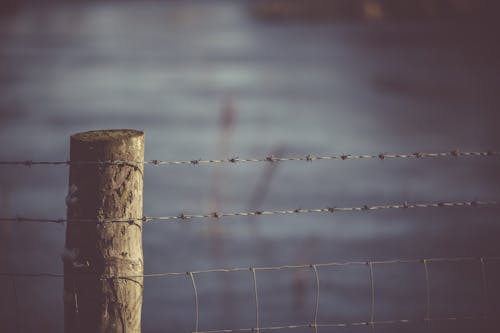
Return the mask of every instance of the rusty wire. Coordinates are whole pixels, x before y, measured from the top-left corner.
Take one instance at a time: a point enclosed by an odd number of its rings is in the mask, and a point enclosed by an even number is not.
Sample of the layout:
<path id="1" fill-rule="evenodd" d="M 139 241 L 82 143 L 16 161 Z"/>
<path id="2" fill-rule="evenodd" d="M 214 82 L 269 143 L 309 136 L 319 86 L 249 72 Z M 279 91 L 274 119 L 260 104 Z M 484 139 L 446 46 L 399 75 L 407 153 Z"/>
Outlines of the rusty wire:
<path id="1" fill-rule="evenodd" d="M 304 156 L 288 157 L 283 157 L 271 155 L 270 156 L 255 158 L 244 158 L 234 157 L 223 159 L 204 159 L 182 160 L 164 160 L 154 159 L 146 161 L 124 161 L 120 160 L 108 161 L 38 161 L 31 160 L 17 161 L 0 161 L 0 166 L 24 166 L 29 167 L 39 165 L 139 165 L 143 164 L 157 166 L 180 165 L 220 164 L 232 164 L 243 163 L 266 162 L 303 161 L 309 162 L 323 160 L 339 160 L 362 159 L 377 159 L 381 160 L 390 159 L 416 159 L 429 158 L 452 157 L 485 157 L 500 156 L 500 151 L 487 151 L 465 152 L 457 150 L 446 152 L 426 152 L 404 153 L 388 153 L 366 154 L 356 154 L 316 155 L 309 154 Z"/>
<path id="2" fill-rule="evenodd" d="M 334 206 L 322 208 L 301 209 L 281 210 L 244 211 L 236 212 L 216 212 L 201 214 L 184 214 L 164 216 L 146 216 L 134 218 L 112 219 L 71 219 L 63 218 L 51 219 L 24 217 L 20 216 L 12 217 L 0 217 L 0 221 L 9 222 L 36 222 L 57 223 L 61 224 L 66 223 L 125 223 L 134 224 L 138 222 L 167 221 L 178 221 L 196 219 L 218 219 L 228 217 L 270 215 L 284 215 L 295 214 L 318 213 L 353 212 L 371 211 L 393 209 L 435 208 L 470 207 L 479 207 L 498 206 L 500 201 L 494 200 L 473 200 L 471 201 L 447 201 L 441 202 L 409 203 L 408 201 L 398 204 L 372 205 L 365 205 L 350 207 L 334 207 Z"/>

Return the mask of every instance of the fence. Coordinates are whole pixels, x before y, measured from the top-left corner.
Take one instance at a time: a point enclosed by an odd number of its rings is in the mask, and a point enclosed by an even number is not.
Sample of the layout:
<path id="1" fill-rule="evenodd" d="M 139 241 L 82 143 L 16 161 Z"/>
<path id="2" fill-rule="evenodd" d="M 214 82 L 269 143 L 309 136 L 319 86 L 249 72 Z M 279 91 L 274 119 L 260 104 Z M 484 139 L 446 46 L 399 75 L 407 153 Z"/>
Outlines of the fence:
<path id="1" fill-rule="evenodd" d="M 190 280 L 193 288 L 195 320 L 193 333 L 210 333 L 268 331 L 301 328 L 310 328 L 317 332 L 319 328 L 340 328 L 352 326 L 385 326 L 393 324 L 409 324 L 421 322 L 429 325 L 433 322 L 483 320 L 498 320 L 494 315 L 488 313 L 488 288 L 487 267 L 488 263 L 500 261 L 500 257 L 455 257 L 450 258 L 399 259 L 378 261 L 355 261 L 322 263 L 299 265 L 292 265 L 268 267 L 246 267 L 226 268 L 180 272 L 173 272 L 146 274 L 138 276 L 101 276 L 100 279 L 117 279 L 185 277 Z M 213 330 L 199 330 L 199 296 L 195 276 L 211 273 L 231 273 L 233 272 L 249 272 L 252 278 L 252 288 L 255 301 L 255 316 L 256 320 L 255 327 Z M 257 272 L 279 270 L 298 270 L 300 269 L 309 269 L 314 273 L 316 294 L 310 322 L 283 326 L 261 326 L 259 318 L 259 297 Z M 320 280 L 320 268 L 335 267 L 343 266 L 364 266 L 368 268 L 367 277 L 370 283 L 371 302 L 370 309 L 370 316 L 365 321 L 326 323 L 318 321 L 319 304 L 321 287 Z M 421 265 L 424 272 L 426 296 L 425 317 L 419 319 L 407 319 L 377 320 L 375 316 L 376 301 L 374 271 L 377 265 L 416 264 Z M 442 263 L 460 263 L 470 262 L 476 264 L 481 277 L 481 287 L 482 309 L 481 313 L 465 316 L 431 317 L 431 280 L 430 267 Z M 23 274 L 15 273 L 1 273 L 0 276 L 12 278 L 13 295 L 17 295 L 15 280 L 17 278 L 45 277 L 64 278 L 64 274 L 44 273 Z M 75 306 L 77 309 L 79 303 L 75 302 Z M 15 303 L 19 302 L 16 297 Z"/>
<path id="2" fill-rule="evenodd" d="M 66 332 L 93 331 L 108 331 L 139 332 L 144 278 L 186 277 L 192 286 L 194 315 L 193 332 L 200 333 L 265 331 L 293 329 L 310 329 L 315 332 L 322 328 L 334 328 L 367 326 L 373 331 L 376 326 L 422 323 L 429 327 L 433 322 L 478 320 L 482 321 L 495 320 L 495 316 L 488 311 L 489 280 L 488 265 L 498 262 L 500 258 L 495 256 L 426 258 L 410 259 L 400 258 L 378 261 L 355 261 L 316 263 L 311 264 L 261 267 L 242 267 L 143 274 L 141 234 L 143 223 L 159 221 L 187 222 L 194 219 L 224 219 L 237 216 L 277 215 L 322 213 L 331 214 L 396 209 L 414 209 L 470 207 L 478 208 L 499 206 L 500 200 L 479 200 L 412 203 L 408 201 L 381 205 L 362 205 L 350 207 L 296 208 L 285 210 L 262 210 L 190 214 L 180 213 L 175 215 L 149 216 L 142 214 L 142 178 L 144 165 L 158 166 L 193 165 L 223 163 L 273 163 L 293 161 L 311 162 L 325 160 L 374 159 L 465 158 L 481 157 L 486 158 L 499 156 L 500 152 L 493 151 L 477 152 L 464 152 L 458 151 L 430 153 L 354 155 L 356 154 L 292 157 L 270 156 L 262 158 L 240 158 L 174 161 L 153 160 L 143 161 L 143 132 L 127 131 L 82 132 L 72 137 L 71 161 L 0 161 L 0 165 L 7 166 L 67 165 L 71 167 L 69 192 L 66 201 L 68 208 L 68 218 L 41 219 L 21 216 L 0 216 L 2 222 L 58 223 L 67 225 L 66 246 L 68 251 L 64 263 L 64 274 L 43 272 L 31 273 L 0 272 L 0 276 L 11 279 L 12 293 L 16 310 L 19 302 L 16 284 L 16 279 L 42 277 L 63 278 L 65 286 L 65 328 Z M 212 330 L 202 330 L 199 323 L 200 307 L 200 297 L 197 286 L 197 277 L 204 274 L 246 272 L 250 274 L 255 308 L 255 323 L 253 327 Z M 310 270 L 314 275 L 315 298 L 310 320 L 304 323 L 275 326 L 262 325 L 260 317 L 258 272 L 282 270 Z M 321 270 L 330 267 L 342 267 L 346 266 L 366 266 L 370 289 L 370 315 L 365 321 L 342 322 L 323 322 L 318 320 L 321 291 Z M 425 280 L 425 315 L 421 318 L 380 320 L 376 318 L 375 268 L 383 265 L 395 265 L 399 264 L 421 265 Z M 431 266 L 445 263 L 474 263 L 481 278 L 481 312 L 458 316 L 433 316 L 431 312 L 432 298 L 431 288 L 432 278 Z"/>

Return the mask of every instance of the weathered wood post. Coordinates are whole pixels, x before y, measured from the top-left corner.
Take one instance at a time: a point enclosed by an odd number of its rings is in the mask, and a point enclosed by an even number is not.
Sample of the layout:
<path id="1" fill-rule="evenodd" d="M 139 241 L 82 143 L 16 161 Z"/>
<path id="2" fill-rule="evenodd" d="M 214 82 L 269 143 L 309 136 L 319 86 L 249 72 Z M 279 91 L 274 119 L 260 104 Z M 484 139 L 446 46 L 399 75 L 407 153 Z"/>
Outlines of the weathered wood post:
<path id="1" fill-rule="evenodd" d="M 79 133 L 71 136 L 69 188 L 67 199 L 67 222 L 65 250 L 63 255 L 64 271 L 64 325 L 66 333 L 122 332 L 133 333 L 140 332 L 143 283 L 142 225 L 144 138 L 143 132 L 132 130 L 105 130 Z M 94 163 L 107 161 L 115 161 L 114 163 Z M 116 161 L 127 161 L 122 164 Z"/>

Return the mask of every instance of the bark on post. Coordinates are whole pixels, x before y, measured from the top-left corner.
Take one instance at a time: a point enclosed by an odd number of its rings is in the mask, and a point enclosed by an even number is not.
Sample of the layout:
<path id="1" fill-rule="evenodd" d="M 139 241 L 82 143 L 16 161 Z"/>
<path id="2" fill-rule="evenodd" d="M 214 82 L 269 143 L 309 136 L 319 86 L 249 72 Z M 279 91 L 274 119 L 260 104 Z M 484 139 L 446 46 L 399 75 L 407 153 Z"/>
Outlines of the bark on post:
<path id="1" fill-rule="evenodd" d="M 143 282 L 142 220 L 143 190 L 143 164 L 144 156 L 144 135 L 142 131 L 128 130 L 105 130 L 79 133 L 71 136 L 69 189 L 66 201 L 68 207 L 67 212 L 66 247 L 63 255 L 64 271 L 64 297 L 65 333 L 114 332 L 122 332 L 133 333 L 140 332 Z M 122 164 L 88 163 L 97 161 L 128 161 Z M 105 222 L 114 219 L 138 219 L 130 222 Z"/>

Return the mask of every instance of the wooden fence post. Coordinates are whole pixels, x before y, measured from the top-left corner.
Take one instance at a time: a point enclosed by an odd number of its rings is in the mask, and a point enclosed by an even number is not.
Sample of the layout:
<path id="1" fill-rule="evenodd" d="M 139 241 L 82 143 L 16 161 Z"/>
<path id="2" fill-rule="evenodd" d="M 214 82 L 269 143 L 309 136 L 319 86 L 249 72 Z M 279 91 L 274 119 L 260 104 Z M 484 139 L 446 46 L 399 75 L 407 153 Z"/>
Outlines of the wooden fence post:
<path id="1" fill-rule="evenodd" d="M 143 188 L 143 163 L 132 163 L 144 161 L 144 135 L 142 131 L 128 130 L 105 130 L 78 133 L 71 136 L 69 190 L 66 200 L 67 208 L 67 224 L 65 250 L 63 254 L 64 272 L 64 327 L 66 333 L 122 332 L 135 333 L 141 331 L 141 317 L 143 282 L 142 222 Z M 131 162 L 121 164 L 87 163 L 98 161 L 126 161 Z M 105 222 L 110 220 L 135 219 L 128 222 Z"/>

